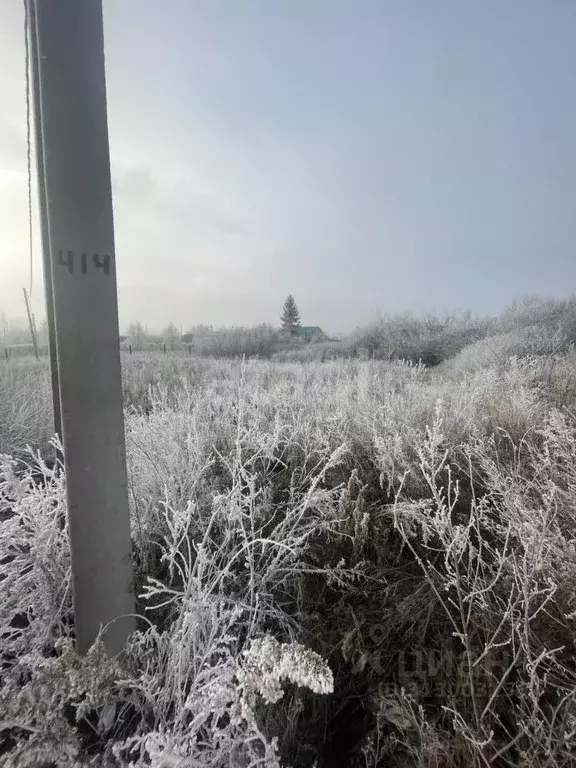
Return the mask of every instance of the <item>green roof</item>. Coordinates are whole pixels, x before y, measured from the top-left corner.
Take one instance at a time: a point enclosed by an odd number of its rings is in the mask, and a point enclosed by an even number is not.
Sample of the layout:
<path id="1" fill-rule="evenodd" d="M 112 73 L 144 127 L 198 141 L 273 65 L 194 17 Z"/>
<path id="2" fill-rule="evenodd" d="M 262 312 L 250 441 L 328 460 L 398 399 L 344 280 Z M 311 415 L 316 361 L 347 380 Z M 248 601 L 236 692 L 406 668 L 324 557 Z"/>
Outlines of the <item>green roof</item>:
<path id="1" fill-rule="evenodd" d="M 297 326 L 290 328 L 280 328 L 281 333 L 288 334 L 293 334 L 305 338 L 311 338 L 318 334 L 318 335 L 325 336 L 324 332 L 322 330 L 319 326 Z"/>
<path id="2" fill-rule="evenodd" d="M 321 330 L 319 326 L 299 326 L 297 330 L 298 335 L 307 337 L 312 336 L 319 332 L 321 333 Z"/>

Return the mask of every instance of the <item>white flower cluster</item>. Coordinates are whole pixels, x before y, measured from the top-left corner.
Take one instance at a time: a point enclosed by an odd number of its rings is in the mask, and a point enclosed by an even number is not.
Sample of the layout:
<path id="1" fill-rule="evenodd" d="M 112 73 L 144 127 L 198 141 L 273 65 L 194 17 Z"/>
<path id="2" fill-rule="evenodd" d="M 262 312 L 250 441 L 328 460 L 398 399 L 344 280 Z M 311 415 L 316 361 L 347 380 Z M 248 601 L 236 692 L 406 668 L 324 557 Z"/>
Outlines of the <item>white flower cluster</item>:
<path id="1" fill-rule="evenodd" d="M 244 661 L 236 673 L 245 698 L 252 706 L 257 693 L 268 703 L 274 703 L 283 697 L 282 681 L 288 681 L 300 686 L 306 687 L 316 693 L 323 694 L 332 693 L 334 689 L 333 675 L 327 663 L 315 652 L 297 643 L 280 644 L 275 638 L 268 636 L 253 639 L 249 648 L 244 651 Z"/>

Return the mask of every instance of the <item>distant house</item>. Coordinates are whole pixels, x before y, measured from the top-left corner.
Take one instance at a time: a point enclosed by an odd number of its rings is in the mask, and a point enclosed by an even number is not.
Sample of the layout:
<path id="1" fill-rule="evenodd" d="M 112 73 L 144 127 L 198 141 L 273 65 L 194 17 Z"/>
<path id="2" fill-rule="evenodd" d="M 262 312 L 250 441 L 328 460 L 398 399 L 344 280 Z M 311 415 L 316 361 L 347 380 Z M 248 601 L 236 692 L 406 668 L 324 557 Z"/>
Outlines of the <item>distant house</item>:
<path id="1" fill-rule="evenodd" d="M 322 330 L 319 326 L 299 326 L 293 332 L 289 330 L 282 330 L 282 335 L 288 338 L 296 338 L 300 340 L 308 342 L 312 341 L 316 342 L 327 341 L 329 338 Z"/>
<path id="2" fill-rule="evenodd" d="M 328 340 L 328 337 L 322 330 L 319 326 L 300 326 L 297 330 L 297 337 L 307 341 L 324 341 Z"/>

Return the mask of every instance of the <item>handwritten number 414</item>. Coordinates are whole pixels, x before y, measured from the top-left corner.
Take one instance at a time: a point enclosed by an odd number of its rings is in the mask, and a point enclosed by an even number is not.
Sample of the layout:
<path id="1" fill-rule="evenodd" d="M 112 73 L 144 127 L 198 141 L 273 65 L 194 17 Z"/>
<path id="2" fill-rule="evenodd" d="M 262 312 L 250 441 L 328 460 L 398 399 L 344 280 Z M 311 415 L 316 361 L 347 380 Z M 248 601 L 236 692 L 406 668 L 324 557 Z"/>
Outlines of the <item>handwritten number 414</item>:
<path id="1" fill-rule="evenodd" d="M 111 259 L 109 255 L 101 256 L 95 253 L 90 259 L 84 252 L 80 256 L 80 269 L 82 274 L 87 274 L 88 269 L 101 269 L 105 275 L 109 275 L 110 271 Z M 58 252 L 57 265 L 67 267 L 70 274 L 73 274 L 75 266 L 75 255 L 72 251 L 68 251 L 65 257 L 64 252 L 61 248 Z"/>

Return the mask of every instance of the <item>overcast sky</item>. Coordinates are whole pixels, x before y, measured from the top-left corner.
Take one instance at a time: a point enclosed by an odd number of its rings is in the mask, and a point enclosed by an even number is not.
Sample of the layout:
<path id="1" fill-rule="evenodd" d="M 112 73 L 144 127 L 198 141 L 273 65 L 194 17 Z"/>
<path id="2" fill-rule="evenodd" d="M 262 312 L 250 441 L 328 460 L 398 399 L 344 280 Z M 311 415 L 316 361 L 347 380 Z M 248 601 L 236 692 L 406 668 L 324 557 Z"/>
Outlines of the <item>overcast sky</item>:
<path id="1" fill-rule="evenodd" d="M 575 0 L 129 0 L 104 0 L 110 135 L 121 326 L 138 319 L 151 326 L 276 322 L 286 293 L 294 293 L 305 324 L 318 324 L 330 331 L 345 331 L 381 312 L 462 309 L 492 312 L 521 294 L 566 295 L 576 290 L 576 4 Z M 0 311 L 22 317 L 22 288 L 29 280 L 25 128 L 23 10 L 21 0 L 0 0 Z M 33 299 L 36 312 L 42 314 L 41 260 L 37 235 Z"/>

